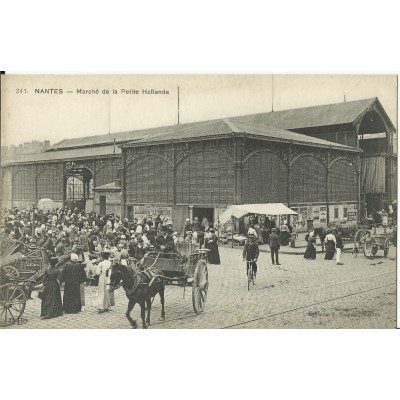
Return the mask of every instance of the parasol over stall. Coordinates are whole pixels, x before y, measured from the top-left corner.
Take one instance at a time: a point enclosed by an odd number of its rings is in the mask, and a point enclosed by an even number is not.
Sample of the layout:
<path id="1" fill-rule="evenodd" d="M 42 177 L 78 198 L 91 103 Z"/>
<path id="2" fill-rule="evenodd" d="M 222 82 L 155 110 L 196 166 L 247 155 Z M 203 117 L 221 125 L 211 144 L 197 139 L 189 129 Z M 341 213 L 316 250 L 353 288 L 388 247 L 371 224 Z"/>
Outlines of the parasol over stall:
<path id="1" fill-rule="evenodd" d="M 219 216 L 219 222 L 223 224 L 227 223 L 231 218 L 233 223 L 233 218 L 240 218 L 249 214 L 272 215 L 276 216 L 283 215 L 297 215 L 297 213 L 286 206 L 282 203 L 264 203 L 260 204 L 248 204 L 232 205 Z M 232 231 L 232 248 L 233 246 L 233 229 Z"/>

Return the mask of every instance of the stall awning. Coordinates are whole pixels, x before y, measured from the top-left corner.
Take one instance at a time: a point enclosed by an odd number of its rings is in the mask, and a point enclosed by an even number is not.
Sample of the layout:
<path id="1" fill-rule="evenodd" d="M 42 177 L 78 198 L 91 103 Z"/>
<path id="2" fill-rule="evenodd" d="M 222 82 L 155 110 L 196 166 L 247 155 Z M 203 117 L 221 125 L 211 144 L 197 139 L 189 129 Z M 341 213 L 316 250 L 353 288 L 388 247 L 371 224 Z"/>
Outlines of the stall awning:
<path id="1" fill-rule="evenodd" d="M 297 213 L 281 203 L 265 203 L 261 204 L 250 204 L 232 205 L 225 211 L 220 215 L 219 220 L 221 224 L 225 224 L 227 222 L 233 217 L 239 218 L 249 214 L 274 215 L 297 215 Z"/>

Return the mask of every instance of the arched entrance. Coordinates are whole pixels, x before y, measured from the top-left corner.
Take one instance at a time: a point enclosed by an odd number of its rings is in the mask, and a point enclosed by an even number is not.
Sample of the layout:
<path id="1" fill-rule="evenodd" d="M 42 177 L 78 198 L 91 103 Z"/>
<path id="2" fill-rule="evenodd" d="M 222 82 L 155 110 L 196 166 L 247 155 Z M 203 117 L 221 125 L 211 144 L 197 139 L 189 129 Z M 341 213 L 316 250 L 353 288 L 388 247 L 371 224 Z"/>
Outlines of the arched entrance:
<path id="1" fill-rule="evenodd" d="M 79 164 L 79 163 L 72 162 L 67 164 L 65 176 L 65 191 L 64 189 L 65 196 L 64 203 L 66 208 L 72 209 L 77 208 L 80 210 L 86 210 L 88 201 L 93 199 L 93 172 L 88 168 Z"/>

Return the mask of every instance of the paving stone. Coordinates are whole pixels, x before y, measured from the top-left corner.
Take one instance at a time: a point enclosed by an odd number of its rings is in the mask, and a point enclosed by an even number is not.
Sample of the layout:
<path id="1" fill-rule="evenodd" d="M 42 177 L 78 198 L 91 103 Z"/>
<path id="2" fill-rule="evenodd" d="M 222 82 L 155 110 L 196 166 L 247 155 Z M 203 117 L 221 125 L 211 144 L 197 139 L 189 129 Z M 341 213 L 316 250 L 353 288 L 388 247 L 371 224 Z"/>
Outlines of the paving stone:
<path id="1" fill-rule="evenodd" d="M 285 254 L 280 255 L 281 266 L 271 265 L 270 254 L 260 253 L 259 263 L 256 285 L 247 290 L 246 269 L 242 257 L 242 248 L 220 247 L 222 265 L 209 265 L 209 290 L 205 311 L 199 315 L 195 314 L 192 307 L 191 287 L 184 288 L 176 285 L 166 285 L 165 304 L 166 318 L 164 322 L 159 321 L 161 310 L 159 296 L 155 298 L 152 308 L 150 329 L 243 328 L 249 329 L 260 328 L 396 328 L 396 249 L 391 247 L 389 255 L 386 259 L 380 253 L 372 261 L 360 255 L 353 258 L 350 253 L 344 253 L 343 258 L 344 265 L 336 265 L 335 261 L 325 261 L 322 254 L 317 254 L 317 260 L 305 260 L 301 255 Z M 27 302 L 24 316 L 27 320 L 26 324 L 10 326 L 4 329 L 52 329 L 56 328 L 115 329 L 130 329 L 131 327 L 125 316 L 128 301 L 122 288 L 115 292 L 116 305 L 111 312 L 98 314 L 92 303 L 96 294 L 96 288 L 86 287 L 86 305 L 79 314 L 72 314 L 49 320 L 40 320 L 40 301 L 37 297 L 37 292 L 33 293 L 33 299 Z M 136 305 L 131 315 L 141 329 L 140 307 Z"/>

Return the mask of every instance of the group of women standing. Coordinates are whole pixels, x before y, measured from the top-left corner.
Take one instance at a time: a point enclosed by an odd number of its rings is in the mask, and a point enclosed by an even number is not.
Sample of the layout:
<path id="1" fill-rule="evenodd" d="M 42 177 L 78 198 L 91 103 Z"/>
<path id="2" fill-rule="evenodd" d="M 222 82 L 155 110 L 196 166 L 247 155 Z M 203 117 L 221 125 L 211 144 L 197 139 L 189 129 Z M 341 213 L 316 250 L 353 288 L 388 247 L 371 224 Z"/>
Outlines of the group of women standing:
<path id="1" fill-rule="evenodd" d="M 45 272 L 43 280 L 44 285 L 41 297 L 42 301 L 41 308 L 41 319 L 48 319 L 61 316 L 65 313 L 68 314 L 79 313 L 85 304 L 85 298 L 83 286 L 87 279 L 84 264 L 80 262 L 78 254 L 72 253 L 70 261 L 65 265 L 61 272 L 56 267 L 59 258 L 54 257 L 50 259 L 50 267 Z M 108 291 L 109 287 L 111 271 L 110 251 L 104 249 L 102 255 L 103 260 L 97 266 L 96 273 L 99 277 L 98 284 L 98 290 L 96 298 L 93 303 L 99 313 L 109 311 L 110 307 L 114 304 L 113 294 Z M 64 289 L 63 302 L 61 295 L 61 284 L 64 283 Z"/>
<path id="2" fill-rule="evenodd" d="M 187 221 L 184 233 L 184 239 L 186 243 L 191 243 L 197 246 L 201 249 L 205 249 L 209 250 L 207 258 L 210 264 L 220 264 L 220 259 L 218 243 L 218 237 L 214 228 L 208 229 L 205 232 L 205 228 L 201 225 L 198 231 L 192 230 L 196 220 L 192 225 L 188 218 Z"/>
<path id="3" fill-rule="evenodd" d="M 333 260 L 336 251 L 337 255 L 337 264 L 341 264 L 341 253 L 343 246 L 341 235 L 337 231 L 333 232 L 330 228 L 326 232 L 326 236 L 322 239 L 324 242 L 326 248 L 324 260 Z M 307 247 L 304 256 L 305 259 L 313 260 L 316 259 L 316 236 L 315 231 L 311 231 L 310 233 L 306 235 Z"/>
<path id="4" fill-rule="evenodd" d="M 45 272 L 43 281 L 44 285 L 42 295 L 41 318 L 44 319 L 54 318 L 63 315 L 63 313 L 71 314 L 80 312 L 82 305 L 81 286 L 86 280 L 86 274 L 83 266 L 79 261 L 78 254 L 72 253 L 70 261 L 65 266 L 61 273 L 56 267 L 59 258 L 54 257 L 50 259 L 50 267 Z M 61 300 L 61 283 L 64 283 L 64 290 L 63 303 Z"/>

